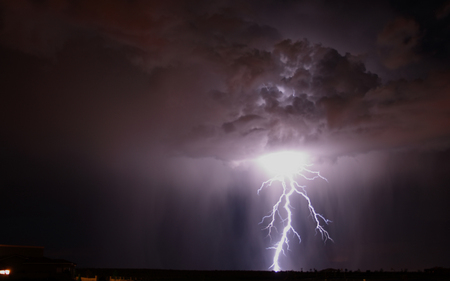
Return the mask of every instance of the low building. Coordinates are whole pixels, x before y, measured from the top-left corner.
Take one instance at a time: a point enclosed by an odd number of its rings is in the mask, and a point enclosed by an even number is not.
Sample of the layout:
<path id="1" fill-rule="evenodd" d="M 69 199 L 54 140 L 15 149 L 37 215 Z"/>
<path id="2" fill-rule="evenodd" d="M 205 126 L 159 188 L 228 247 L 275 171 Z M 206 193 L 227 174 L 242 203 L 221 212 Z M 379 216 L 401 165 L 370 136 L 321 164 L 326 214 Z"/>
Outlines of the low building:
<path id="1" fill-rule="evenodd" d="M 42 279 L 71 280 L 73 277 L 76 264 L 62 259 L 53 259 L 44 257 L 44 247 L 7 245 L 0 245 L 0 275 L 11 280 L 18 279 L 26 279 L 33 280 Z"/>

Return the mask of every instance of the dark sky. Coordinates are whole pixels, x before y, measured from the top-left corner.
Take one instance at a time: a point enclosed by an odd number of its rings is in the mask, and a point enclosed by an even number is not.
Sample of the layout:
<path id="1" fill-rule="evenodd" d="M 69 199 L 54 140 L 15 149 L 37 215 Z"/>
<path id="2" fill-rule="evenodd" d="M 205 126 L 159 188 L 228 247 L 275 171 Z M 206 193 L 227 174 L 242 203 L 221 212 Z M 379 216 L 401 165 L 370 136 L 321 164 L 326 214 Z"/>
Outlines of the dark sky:
<path id="1" fill-rule="evenodd" d="M 267 270 L 272 262 L 272 243 L 259 221 L 270 211 L 282 189 L 275 184 L 258 196 L 257 189 L 270 175 L 255 160 L 268 153 L 286 150 L 305 152 L 316 170 L 328 179 L 308 182 L 306 190 L 317 210 L 333 222 L 326 228 L 335 242 L 324 243 L 316 232 L 304 200 L 294 198 L 295 218 L 293 224 L 303 239 L 300 244 L 292 235 L 291 246 L 280 262 L 284 270 L 336 268 L 416 270 L 437 266 L 450 267 L 450 46 L 450 1 L 260 1 L 34 0 L 0 0 L 0 244 L 44 246 L 47 257 L 68 259 L 83 267 L 101 267 L 230 270 Z"/>

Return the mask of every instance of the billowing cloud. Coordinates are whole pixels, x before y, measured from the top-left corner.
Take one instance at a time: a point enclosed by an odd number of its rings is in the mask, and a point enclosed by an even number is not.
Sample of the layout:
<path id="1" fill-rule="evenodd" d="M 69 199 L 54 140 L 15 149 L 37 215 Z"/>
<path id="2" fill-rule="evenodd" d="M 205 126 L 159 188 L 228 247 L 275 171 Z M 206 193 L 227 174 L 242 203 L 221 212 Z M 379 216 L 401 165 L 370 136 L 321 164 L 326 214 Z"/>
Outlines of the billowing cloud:
<path id="1" fill-rule="evenodd" d="M 316 154 L 333 156 L 413 145 L 418 142 L 433 142 L 446 136 L 446 74 L 435 73 L 421 81 L 392 81 L 383 85 L 377 75 L 366 70 L 363 56 L 339 53 L 335 49 L 305 40 L 293 41 L 289 39 L 281 40 L 279 31 L 269 26 L 241 18 L 238 13 L 226 9 L 227 3 L 214 4 L 200 3 L 194 8 L 186 10 L 184 2 L 179 2 L 176 9 L 169 3 L 106 1 L 46 1 L 42 2 L 16 1 L 2 3 L 4 13 L 1 37 L 9 46 L 35 55 L 50 54 L 61 61 L 76 38 L 90 36 L 114 52 L 121 53 L 144 80 L 148 77 L 149 85 L 142 80 L 136 81 L 147 102 L 139 104 L 124 96 L 122 100 L 131 102 L 132 106 L 122 112 L 123 131 L 132 124 L 140 124 L 136 130 L 148 130 L 153 133 L 141 133 L 166 147 L 170 153 L 200 157 L 215 157 L 228 160 L 242 159 L 277 149 L 291 149 L 310 150 Z M 421 37 L 417 23 L 413 19 L 398 18 L 386 25 L 378 38 L 385 64 L 392 69 L 411 63 L 419 58 L 416 51 Z M 116 74 L 111 73 L 112 84 L 117 83 Z M 110 104 L 111 109 L 122 106 Z M 146 111 L 145 104 L 152 104 Z M 40 38 L 37 45 L 34 38 Z M 91 112 L 92 117 L 99 114 Z"/>

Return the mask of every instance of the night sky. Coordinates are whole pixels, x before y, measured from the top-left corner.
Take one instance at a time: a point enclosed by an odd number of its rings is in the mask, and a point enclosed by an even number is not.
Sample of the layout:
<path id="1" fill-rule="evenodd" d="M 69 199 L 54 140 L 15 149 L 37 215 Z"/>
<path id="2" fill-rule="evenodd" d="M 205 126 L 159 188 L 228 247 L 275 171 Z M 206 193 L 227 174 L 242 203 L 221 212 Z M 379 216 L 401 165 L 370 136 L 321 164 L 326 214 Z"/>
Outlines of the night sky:
<path id="1" fill-rule="evenodd" d="M 214 270 L 269 270 L 274 250 L 266 249 L 274 244 L 260 220 L 270 212 L 282 189 L 276 184 L 257 195 L 257 189 L 271 176 L 256 159 L 276 151 L 298 151 L 308 155 L 311 167 L 329 180 L 307 181 L 307 191 L 317 211 L 333 222 L 325 227 L 335 242 L 323 242 L 301 197 L 293 199 L 294 225 L 302 239 L 301 243 L 290 234 L 291 248 L 279 262 L 284 270 L 338 268 L 354 270 L 416 270 L 437 266 L 450 267 L 450 1 L 289 1 L 267 0 L 250 1 L 42 0 L 0 0 L 0 244 L 45 246 L 45 257 L 69 259 L 80 267 L 103 267 Z"/>

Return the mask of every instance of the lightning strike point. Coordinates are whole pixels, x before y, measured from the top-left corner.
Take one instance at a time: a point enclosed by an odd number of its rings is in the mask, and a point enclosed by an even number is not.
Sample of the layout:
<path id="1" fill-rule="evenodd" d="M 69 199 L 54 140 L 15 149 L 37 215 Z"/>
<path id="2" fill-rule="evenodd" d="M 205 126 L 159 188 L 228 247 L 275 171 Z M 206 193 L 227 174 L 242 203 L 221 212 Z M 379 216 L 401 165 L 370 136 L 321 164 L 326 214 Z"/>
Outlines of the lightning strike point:
<path id="1" fill-rule="evenodd" d="M 324 228 L 321 222 L 327 224 L 332 221 L 327 219 L 322 215 L 316 212 L 306 192 L 305 186 L 300 185 L 294 177 L 298 176 L 308 180 L 314 180 L 318 178 L 322 179 L 328 182 L 326 178 L 321 175 L 318 171 L 314 171 L 309 169 L 311 165 L 306 162 L 307 157 L 304 153 L 286 151 L 267 155 L 260 158 L 259 161 L 268 171 L 275 175 L 263 183 L 257 192 L 259 194 L 263 188 L 271 186 L 274 181 L 280 182 L 283 191 L 278 200 L 274 205 L 269 215 L 263 217 L 261 223 L 268 219 L 270 221 L 264 229 L 268 229 L 268 236 L 271 237 L 272 230 L 275 226 L 276 221 L 280 220 L 283 224 L 283 229 L 279 241 L 269 248 L 275 250 L 273 263 L 270 267 L 276 272 L 281 270 L 279 263 L 280 254 L 289 249 L 289 242 L 288 235 L 291 231 L 297 239 L 301 242 L 300 234 L 292 227 L 292 212 L 290 204 L 292 195 L 296 193 L 302 196 L 307 202 L 309 211 L 312 218 L 316 225 L 315 229 L 320 233 L 325 243 L 328 240 L 333 241 L 329 234 Z M 280 212 L 281 208 L 285 210 L 286 215 L 282 216 Z"/>

